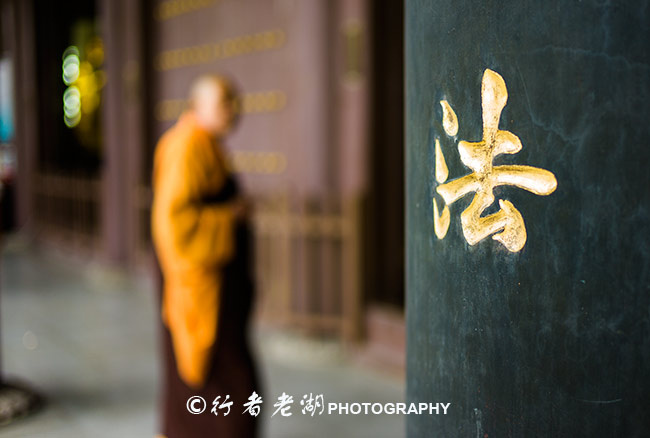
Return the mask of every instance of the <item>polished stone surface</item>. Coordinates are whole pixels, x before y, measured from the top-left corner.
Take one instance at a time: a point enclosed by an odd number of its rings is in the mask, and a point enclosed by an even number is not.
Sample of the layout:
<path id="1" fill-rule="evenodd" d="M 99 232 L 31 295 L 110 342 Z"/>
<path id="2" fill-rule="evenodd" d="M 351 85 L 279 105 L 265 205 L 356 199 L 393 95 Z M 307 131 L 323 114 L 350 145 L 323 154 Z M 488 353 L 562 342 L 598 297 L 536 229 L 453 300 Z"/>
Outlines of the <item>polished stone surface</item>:
<path id="1" fill-rule="evenodd" d="M 151 286 L 143 276 L 123 276 L 95 262 L 85 262 L 61 253 L 35 252 L 15 240 L 5 247 L 2 259 L 1 329 L 3 366 L 6 376 L 22 378 L 46 397 L 46 406 L 39 412 L 0 429 L 0 436 L 8 438 L 28 437 L 69 438 L 147 437 L 155 435 L 158 371 L 155 303 Z M 403 400 L 403 382 L 350 364 L 336 344 L 304 338 L 294 334 L 255 329 L 255 338 L 265 384 L 264 424 L 265 436 L 287 438 L 347 436 L 392 438 L 404 436 L 402 416 L 303 416 L 299 411 L 299 403 L 306 392 L 323 393 L 325 401 L 391 402 Z M 272 405 L 283 391 L 294 396 L 293 416 L 268 418 Z"/>
<path id="2" fill-rule="evenodd" d="M 642 436 L 650 429 L 650 237 L 650 1 L 408 0 L 406 15 L 407 233 L 408 399 L 452 402 L 451 414 L 445 417 L 408 417 L 409 436 L 416 437 L 432 432 L 441 436 Z M 435 139 L 439 139 L 452 181 L 472 171 L 460 161 L 458 141 L 476 142 L 482 139 L 481 81 L 486 68 L 497 72 L 504 79 L 509 96 L 498 127 L 519 137 L 523 146 L 519 153 L 496 157 L 494 165 L 531 165 L 554 173 L 558 188 L 548 196 L 539 196 L 509 185 L 495 188 L 495 198 L 510 201 L 523 217 L 528 238 L 521 252 L 511 252 L 489 237 L 471 246 L 465 238 L 460 216 L 474 198 L 472 193 L 450 205 L 450 226 L 443 240 L 434 235 L 432 199 L 442 204 L 435 175 Z M 440 101 L 447 100 L 458 116 L 459 126 L 457 137 L 444 133 Z M 496 201 L 484 214 L 498 213 Z"/>

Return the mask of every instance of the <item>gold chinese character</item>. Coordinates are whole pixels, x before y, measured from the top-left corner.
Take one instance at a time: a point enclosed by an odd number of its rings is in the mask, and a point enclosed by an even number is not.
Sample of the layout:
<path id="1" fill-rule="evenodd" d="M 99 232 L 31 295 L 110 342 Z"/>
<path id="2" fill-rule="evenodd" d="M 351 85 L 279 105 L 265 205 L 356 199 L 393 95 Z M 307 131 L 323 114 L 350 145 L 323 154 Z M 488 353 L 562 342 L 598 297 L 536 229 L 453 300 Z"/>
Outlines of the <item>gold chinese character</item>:
<path id="1" fill-rule="evenodd" d="M 505 82 L 499 74 L 486 68 L 483 76 L 481 93 L 482 101 L 483 139 L 478 142 L 459 141 L 458 146 L 461 161 L 474 172 L 445 184 L 448 176 L 447 166 L 438 139 L 435 146 L 436 179 L 440 184 L 436 191 L 444 198 L 445 206 L 439 215 L 437 201 L 433 198 L 434 222 L 434 231 L 439 239 L 445 238 L 450 222 L 449 205 L 470 192 L 475 192 L 472 202 L 461 214 L 461 221 L 464 237 L 471 246 L 490 236 L 500 242 L 511 252 L 518 252 L 524 247 L 527 237 L 525 225 L 521 214 L 510 201 L 499 199 L 500 210 L 493 214 L 482 216 L 484 210 L 494 203 L 495 199 L 493 192 L 494 187 L 505 185 L 512 185 L 542 196 L 551 194 L 557 188 L 557 181 L 553 173 L 543 169 L 522 165 L 493 165 L 494 158 L 501 154 L 515 154 L 521 150 L 523 144 L 515 134 L 498 128 L 501 113 L 506 104 L 508 96 Z M 448 135 L 453 136 L 458 132 L 458 120 L 450 105 L 445 101 L 440 101 L 443 111 L 443 128 Z"/>

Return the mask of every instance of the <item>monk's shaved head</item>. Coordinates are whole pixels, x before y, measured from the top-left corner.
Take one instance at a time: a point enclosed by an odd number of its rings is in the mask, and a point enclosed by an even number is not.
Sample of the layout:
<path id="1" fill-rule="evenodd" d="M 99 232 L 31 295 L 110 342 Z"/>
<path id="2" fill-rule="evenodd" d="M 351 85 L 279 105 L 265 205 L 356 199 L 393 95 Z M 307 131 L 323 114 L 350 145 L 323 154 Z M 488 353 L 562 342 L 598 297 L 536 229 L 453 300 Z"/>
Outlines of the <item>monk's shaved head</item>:
<path id="1" fill-rule="evenodd" d="M 230 80 L 223 76 L 215 74 L 208 74 L 201 76 L 194 80 L 191 86 L 189 98 L 191 108 L 195 113 L 197 120 L 202 126 L 205 129 L 217 136 L 224 135 L 230 129 L 235 117 L 237 101 L 237 94 L 234 85 Z"/>
<path id="2" fill-rule="evenodd" d="M 236 96 L 235 88 L 232 82 L 224 76 L 216 74 L 206 74 L 200 76 L 193 81 L 190 90 L 190 101 L 192 104 L 198 99 L 215 92 L 221 93 L 221 96 L 226 99 L 234 99 Z"/>

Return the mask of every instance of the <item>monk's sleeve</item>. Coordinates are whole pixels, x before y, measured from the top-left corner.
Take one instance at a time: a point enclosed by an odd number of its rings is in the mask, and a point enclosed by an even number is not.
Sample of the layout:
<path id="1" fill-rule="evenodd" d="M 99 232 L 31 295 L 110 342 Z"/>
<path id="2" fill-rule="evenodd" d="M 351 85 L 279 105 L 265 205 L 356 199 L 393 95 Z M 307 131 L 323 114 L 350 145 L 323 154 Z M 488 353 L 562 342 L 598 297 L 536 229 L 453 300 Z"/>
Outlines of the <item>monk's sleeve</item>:
<path id="1" fill-rule="evenodd" d="M 170 150 L 168 154 L 157 161 L 153 208 L 153 229 L 156 248 L 164 262 L 165 290 L 163 300 L 163 318 L 170 330 L 179 374 L 188 386 L 199 387 L 205 382 L 210 361 L 210 351 L 216 339 L 216 330 L 219 314 L 221 281 L 219 267 L 230 259 L 234 252 L 234 234 L 235 218 L 229 205 L 206 205 L 200 201 L 206 190 L 218 188 L 220 175 L 218 166 L 207 166 L 201 149 L 190 144 Z"/>
<path id="2" fill-rule="evenodd" d="M 235 250 L 234 235 L 235 220 L 231 206 L 227 204 L 207 204 L 201 201 L 206 193 L 215 190 L 214 181 L 225 181 L 225 175 L 219 175 L 222 170 L 217 166 L 206 171 L 200 145 L 190 144 L 181 148 L 176 157 L 172 156 L 167 157 L 165 165 L 159 171 L 161 175 L 156 188 L 155 211 L 160 217 L 166 235 L 167 249 L 179 263 L 205 267 L 218 267 L 231 259 Z"/>

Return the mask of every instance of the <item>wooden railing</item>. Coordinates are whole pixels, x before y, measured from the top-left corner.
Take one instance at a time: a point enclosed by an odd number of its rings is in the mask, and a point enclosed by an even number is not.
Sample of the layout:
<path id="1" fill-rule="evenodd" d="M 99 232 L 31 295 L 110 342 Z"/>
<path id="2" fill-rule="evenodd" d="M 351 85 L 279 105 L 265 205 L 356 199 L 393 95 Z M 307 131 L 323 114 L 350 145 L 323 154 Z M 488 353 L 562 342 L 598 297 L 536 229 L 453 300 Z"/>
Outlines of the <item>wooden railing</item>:
<path id="1" fill-rule="evenodd" d="M 68 244 L 90 248 L 97 247 L 100 239 L 101 184 L 99 178 L 80 176 L 73 176 L 50 172 L 46 173 L 42 172 L 34 174 L 33 217 L 35 227 L 39 233 L 44 233 L 49 238 L 63 241 Z"/>
<path id="2" fill-rule="evenodd" d="M 361 282 L 359 200 L 299 203 L 290 200 L 285 195 L 259 202 L 254 217 L 254 225 L 256 248 L 256 269 L 258 288 L 260 292 L 260 312 L 263 319 L 303 328 L 311 332 L 336 334 L 347 340 L 356 340 L 360 334 Z"/>
<path id="3" fill-rule="evenodd" d="M 360 204 L 358 200 L 336 200 L 300 201 L 283 194 L 256 199 L 252 220 L 255 250 L 255 267 L 259 316 L 266 322 L 300 328 L 312 333 L 336 335 L 346 340 L 356 340 L 360 334 L 361 285 Z M 101 185 L 99 179 L 50 173 L 38 173 L 34 181 L 34 220 L 38 231 L 65 243 L 92 249 L 97 247 L 101 237 L 100 218 Z M 139 253 L 143 256 L 151 251 L 149 222 L 151 195 L 150 190 L 143 186 L 137 190 L 134 220 L 138 221 Z"/>

